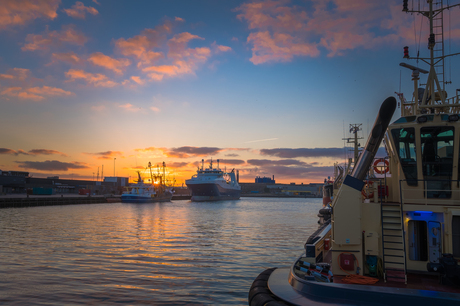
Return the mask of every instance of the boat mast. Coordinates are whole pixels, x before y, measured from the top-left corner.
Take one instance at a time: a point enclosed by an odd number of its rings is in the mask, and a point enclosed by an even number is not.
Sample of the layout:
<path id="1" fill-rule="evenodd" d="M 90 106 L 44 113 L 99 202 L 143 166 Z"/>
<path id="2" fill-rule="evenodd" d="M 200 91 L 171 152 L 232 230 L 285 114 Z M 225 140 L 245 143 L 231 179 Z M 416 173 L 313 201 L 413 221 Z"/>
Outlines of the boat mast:
<path id="1" fill-rule="evenodd" d="M 362 130 L 361 128 L 362 124 L 350 124 L 350 133 L 352 133 L 355 135 L 352 137 L 350 137 L 342 139 L 347 141 L 347 143 L 352 143 L 353 145 L 353 159 L 349 158 L 348 160 L 348 164 L 346 168 L 347 170 L 346 174 L 347 173 L 352 170 L 352 164 L 354 168 L 354 166 L 358 160 L 359 156 L 359 148 L 360 146 L 359 139 L 363 139 L 363 137 L 358 137 L 358 131 Z"/>
<path id="2" fill-rule="evenodd" d="M 415 57 L 410 57 L 408 47 L 404 47 L 404 58 L 421 60 L 430 66 L 426 86 L 419 106 L 419 101 L 417 84 L 419 72 L 426 73 L 425 70 L 403 63 L 399 65 L 413 70 L 414 92 L 414 102 L 406 103 L 400 95 L 402 101 L 401 116 L 414 115 L 421 113 L 435 112 L 435 108 L 440 113 L 443 109 L 448 103 L 450 107 L 459 107 L 459 97 L 457 91 L 454 97 L 447 99 L 447 94 L 445 90 L 445 86 L 446 82 L 444 74 L 444 58 L 460 54 L 458 53 L 447 55 L 444 54 L 443 14 L 443 11 L 460 5 L 460 4 L 450 5 L 444 7 L 442 1 L 433 3 L 433 0 L 427 0 L 429 7 L 429 11 L 417 10 L 408 10 L 408 0 L 403 0 L 403 11 L 407 13 L 417 13 L 429 19 L 429 26 L 430 28 L 428 42 L 428 48 L 430 51 L 430 58 Z M 435 49 L 436 44 L 440 44 L 439 49 Z M 411 110 L 407 111 L 404 106 L 408 106 Z M 441 76 L 441 84 L 438 78 L 438 74 Z M 434 52 L 440 52 L 437 56 Z M 441 103 L 435 104 L 437 100 Z M 436 68 L 440 69 L 437 73 Z M 439 15 L 441 17 L 435 18 Z"/>

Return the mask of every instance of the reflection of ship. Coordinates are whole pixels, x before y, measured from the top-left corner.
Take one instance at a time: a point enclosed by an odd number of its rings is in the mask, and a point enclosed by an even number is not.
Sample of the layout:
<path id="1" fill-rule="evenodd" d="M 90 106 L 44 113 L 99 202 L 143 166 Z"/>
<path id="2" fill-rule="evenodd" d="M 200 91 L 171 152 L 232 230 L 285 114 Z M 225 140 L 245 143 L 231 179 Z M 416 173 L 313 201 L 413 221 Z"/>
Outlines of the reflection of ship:
<path id="1" fill-rule="evenodd" d="M 330 220 L 325 221 L 307 240 L 304 253 L 288 268 L 269 269 L 261 273 L 252 284 L 249 294 L 249 305 L 338 305 L 459 305 L 460 295 L 460 189 L 459 181 L 460 177 L 460 98 L 459 91 L 449 99 L 443 85 L 447 83 L 443 74 L 444 53 L 437 49 L 443 49 L 442 32 L 442 12 L 450 6 L 442 6 L 442 1 L 427 0 L 429 11 L 419 13 L 430 19 L 429 58 L 416 58 L 430 65 L 429 72 L 407 64 L 401 66 L 411 69 L 414 83 L 414 101 L 406 101 L 402 94 L 398 94 L 401 101 L 401 117 L 390 124 L 397 103 L 395 98 L 389 97 L 383 102 L 367 142 L 351 172 L 346 174 L 330 205 Z M 383 139 L 388 156 L 383 159 L 373 159 Z M 419 73 L 428 73 L 425 90 L 418 90 Z M 404 11 L 409 12 L 407 0 L 404 3 Z M 404 57 L 410 59 L 406 47 Z"/>
<path id="2" fill-rule="evenodd" d="M 241 187 L 238 183 L 238 180 L 235 176 L 235 169 L 228 173 L 222 171 L 219 167 L 219 160 L 217 160 L 217 168 L 213 168 L 211 158 L 210 167 L 204 170 L 204 160 L 202 160 L 202 166 L 192 178 L 186 181 L 186 185 L 192 192 L 192 201 L 206 201 L 229 200 L 235 200 L 240 198 Z"/>
<path id="3" fill-rule="evenodd" d="M 158 173 L 154 174 L 152 171 L 151 163 L 149 161 L 148 168 L 150 171 L 150 183 L 144 183 L 144 182 L 141 176 L 140 171 L 138 171 L 138 180 L 136 184 L 133 184 L 128 187 L 128 191 L 124 192 L 121 197 L 121 201 L 124 203 L 141 203 L 162 202 L 166 202 L 171 200 L 173 194 L 170 188 L 167 188 L 165 184 L 165 164 L 163 161 L 163 174 Z"/>

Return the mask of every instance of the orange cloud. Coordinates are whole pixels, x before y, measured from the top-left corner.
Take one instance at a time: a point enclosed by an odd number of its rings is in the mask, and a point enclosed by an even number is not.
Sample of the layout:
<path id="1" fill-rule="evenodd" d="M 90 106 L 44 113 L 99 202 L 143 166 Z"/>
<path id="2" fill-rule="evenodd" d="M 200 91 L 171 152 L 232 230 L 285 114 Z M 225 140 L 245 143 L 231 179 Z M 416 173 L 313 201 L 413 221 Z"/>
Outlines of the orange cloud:
<path id="1" fill-rule="evenodd" d="M 85 19 L 86 15 L 86 11 L 87 12 L 93 15 L 97 15 L 98 11 L 93 7 L 86 7 L 82 2 L 78 1 L 77 1 L 75 5 L 74 5 L 69 9 L 63 9 L 64 12 L 69 16 L 75 18 Z"/>
<path id="2" fill-rule="evenodd" d="M 0 94 L 12 97 L 17 97 L 25 100 L 40 101 L 45 99 L 45 97 L 58 96 L 70 96 L 75 94 L 73 93 L 59 88 L 47 86 L 37 87 L 23 89 L 22 87 L 10 87 L 2 91 Z"/>
<path id="3" fill-rule="evenodd" d="M 106 76 L 102 74 L 97 73 L 95 74 L 86 72 L 82 70 L 72 69 L 71 69 L 65 73 L 66 77 L 69 78 L 69 81 L 74 81 L 79 79 L 82 80 L 86 81 L 87 83 L 92 85 L 96 87 L 113 87 L 119 84 L 111 80 Z"/>
<path id="4" fill-rule="evenodd" d="M 9 26 L 24 25 L 38 18 L 54 19 L 58 16 L 56 12 L 60 2 L 60 0 L 4 0 L 1 2 L 0 15 L 0 31 L 9 27 Z"/>
<path id="5" fill-rule="evenodd" d="M 46 34 L 42 35 L 28 34 L 26 38 L 26 44 L 20 50 L 26 51 L 47 50 L 51 47 L 59 46 L 63 43 L 67 43 L 81 46 L 85 44 L 87 40 L 86 36 L 82 33 L 76 30 L 75 30 L 73 26 L 64 26 L 60 32 L 56 31 L 47 32 Z"/>
<path id="6" fill-rule="evenodd" d="M 78 64 L 82 62 L 82 59 L 77 55 L 73 52 L 68 52 L 66 53 L 52 53 L 52 55 L 53 63 L 55 59 L 56 60 L 66 62 L 72 64 Z"/>
<path id="7" fill-rule="evenodd" d="M 91 54 L 87 61 L 89 61 L 95 65 L 100 66 L 113 71 L 118 74 L 123 74 L 123 70 L 132 63 L 127 59 L 115 59 L 100 52 L 96 52 L 96 53 Z"/>
<path id="8" fill-rule="evenodd" d="M 223 52 L 227 52 L 232 50 L 232 48 L 227 46 L 219 45 L 216 46 L 216 47 L 218 51 Z"/>
<path id="9" fill-rule="evenodd" d="M 143 85 L 145 84 L 145 80 L 143 80 L 138 76 L 131 76 L 131 80 L 132 80 L 139 85 Z"/>
<path id="10" fill-rule="evenodd" d="M 242 21 L 246 21 L 251 32 L 246 41 L 252 45 L 252 56 L 250 60 L 255 64 L 260 64 L 268 62 L 281 62 L 290 61 L 296 56 L 309 56 L 314 57 L 320 55 L 320 48 L 324 48 L 330 56 L 344 55 L 344 51 L 361 47 L 372 48 L 380 44 L 393 43 L 399 39 L 399 30 L 407 30 L 406 25 L 400 22 L 401 18 L 394 18 L 395 7 L 386 2 L 358 0 L 354 1 L 336 0 L 328 1 L 314 0 L 310 1 L 311 6 L 308 10 L 304 7 L 294 5 L 288 0 L 269 0 L 265 1 L 245 3 L 234 10 L 240 12 L 236 17 Z M 388 28 L 390 33 L 381 34 L 374 29 Z M 398 15 L 401 9 L 398 5 Z"/>
<path id="11" fill-rule="evenodd" d="M 147 75 L 151 80 L 160 81 L 165 77 L 176 77 L 181 75 L 190 74 L 194 75 L 199 65 L 207 61 L 207 60 L 211 55 L 211 49 L 206 47 L 188 48 L 187 47 L 188 42 L 193 39 L 199 39 L 204 40 L 201 37 L 185 32 L 176 35 L 168 41 L 169 50 L 168 55 L 168 59 L 172 60 L 172 64 L 166 65 L 151 66 L 142 69 L 142 71 L 147 73 Z"/>
<path id="12" fill-rule="evenodd" d="M 112 159 L 123 155 L 123 152 L 119 151 L 105 151 L 107 152 L 89 153 L 85 153 L 83 154 L 92 155 L 98 159 Z"/>
<path id="13" fill-rule="evenodd" d="M 171 32 L 171 24 L 167 21 L 165 24 L 155 27 L 155 29 L 146 29 L 141 32 L 141 34 L 127 39 L 121 38 L 115 41 L 116 48 L 125 56 L 133 56 L 139 61 L 138 66 L 153 63 L 164 57 L 163 53 L 152 51 L 153 49 L 161 46 L 166 38 L 166 34 Z"/>
<path id="14" fill-rule="evenodd" d="M 121 38 L 115 41 L 115 46 L 120 53 L 126 56 L 134 57 L 137 61 L 137 67 L 141 69 L 151 81 L 160 81 L 166 78 L 177 77 L 188 74 L 194 75 L 198 68 L 210 58 L 214 54 L 221 52 L 227 52 L 233 50 L 229 47 L 212 43 L 211 47 L 203 47 L 189 48 L 188 45 L 191 40 L 205 40 L 201 37 L 187 32 L 176 34 L 167 41 L 167 37 L 172 31 L 172 23 L 168 21 L 162 25 L 158 26 L 154 29 L 144 29 L 141 34 L 127 39 Z M 126 80 L 122 83 L 129 86 L 133 84 L 130 80 Z M 185 21 L 181 18 L 176 17 L 174 21 L 179 22 Z M 131 78 L 135 83 L 140 84 L 139 79 Z M 168 49 L 167 53 L 162 51 Z"/>
<path id="15" fill-rule="evenodd" d="M 0 74 L 0 79 L 18 80 L 23 81 L 30 75 L 30 71 L 29 69 L 19 68 L 12 68 L 7 71 L 7 74 Z"/>
<path id="16" fill-rule="evenodd" d="M 137 112 L 141 110 L 141 108 L 135 106 L 129 103 L 125 103 L 127 104 L 119 105 L 120 108 L 122 108 L 127 111 L 132 112 Z"/>
<path id="17" fill-rule="evenodd" d="M 251 33 L 246 41 L 253 44 L 252 52 L 253 50 L 253 55 L 250 61 L 257 65 L 263 63 L 270 61 L 279 61 L 283 62 L 290 61 L 295 55 L 314 56 L 319 56 L 319 51 L 316 46 L 302 43 L 296 43 L 294 37 L 288 34 L 275 33 L 272 37 L 269 32 L 265 31 L 266 32 Z"/>

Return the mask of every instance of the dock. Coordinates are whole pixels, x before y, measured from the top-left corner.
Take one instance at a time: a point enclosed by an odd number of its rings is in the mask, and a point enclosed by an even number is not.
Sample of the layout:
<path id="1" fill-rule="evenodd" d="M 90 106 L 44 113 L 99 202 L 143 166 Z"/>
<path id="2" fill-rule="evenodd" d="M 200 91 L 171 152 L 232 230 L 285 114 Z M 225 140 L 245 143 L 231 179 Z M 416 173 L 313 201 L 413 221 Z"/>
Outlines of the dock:
<path id="1" fill-rule="evenodd" d="M 37 195 L 15 194 L 10 194 L 6 195 L 0 195 L 0 208 L 24 207 L 47 206 L 64 205 L 87 204 L 96 204 L 107 203 L 120 202 L 120 196 L 108 195 L 84 195 L 70 194 L 48 195 Z"/>
<path id="2" fill-rule="evenodd" d="M 26 207 L 47 206 L 65 205 L 86 204 L 100 204 L 121 203 L 121 195 L 85 195 L 69 194 L 47 195 L 37 195 L 15 194 L 8 194 L 6 195 L 0 195 L 0 208 Z M 188 200 L 192 197 L 188 195 L 174 195 L 171 200 Z"/>

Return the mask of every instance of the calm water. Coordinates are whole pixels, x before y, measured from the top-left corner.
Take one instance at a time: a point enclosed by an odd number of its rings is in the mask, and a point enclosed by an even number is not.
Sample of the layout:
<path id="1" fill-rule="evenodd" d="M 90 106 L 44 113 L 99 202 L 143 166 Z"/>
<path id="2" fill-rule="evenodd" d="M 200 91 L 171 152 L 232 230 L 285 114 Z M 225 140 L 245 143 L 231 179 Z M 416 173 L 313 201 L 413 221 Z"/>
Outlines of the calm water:
<path id="1" fill-rule="evenodd" d="M 191 305 L 195 304 L 230 305 L 247 305 L 247 294 L 254 278 L 266 268 L 290 265 L 301 253 L 306 239 L 317 227 L 317 214 L 322 204 L 321 199 L 289 199 L 243 198 L 238 201 L 227 201 L 211 203 L 198 203 L 187 201 L 176 201 L 169 203 L 143 204 L 97 204 L 4 209 L 0 210 L 0 304 L 13 305 L 109 305 L 113 304 L 150 305 Z"/>

